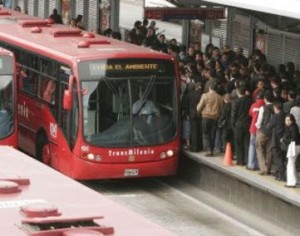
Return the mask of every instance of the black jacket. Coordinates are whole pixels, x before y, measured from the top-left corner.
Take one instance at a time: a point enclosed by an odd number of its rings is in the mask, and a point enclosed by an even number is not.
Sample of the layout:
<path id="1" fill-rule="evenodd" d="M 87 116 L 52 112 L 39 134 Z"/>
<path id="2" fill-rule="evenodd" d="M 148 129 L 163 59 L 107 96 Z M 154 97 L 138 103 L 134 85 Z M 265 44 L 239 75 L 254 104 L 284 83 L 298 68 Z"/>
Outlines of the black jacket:
<path id="1" fill-rule="evenodd" d="M 284 142 L 287 144 L 289 144 L 293 141 L 295 141 L 297 146 L 298 145 L 300 144 L 299 130 L 298 127 L 296 123 L 294 123 L 290 126 L 286 126 L 284 132 L 282 140 Z"/>
<path id="2" fill-rule="evenodd" d="M 223 109 L 222 110 L 221 115 L 218 121 L 218 124 L 220 128 L 223 128 L 227 130 L 232 128 L 231 123 L 231 104 L 232 106 L 231 102 L 227 102 L 229 103 L 224 103 Z"/>
<path id="3" fill-rule="evenodd" d="M 231 122 L 232 128 L 238 128 L 249 129 L 251 121 L 251 117 L 249 115 L 249 110 L 251 106 L 252 102 L 252 101 L 251 97 L 247 96 L 242 96 L 244 97 L 239 97 L 238 99 L 234 100 L 232 104 L 231 115 Z"/>
<path id="4" fill-rule="evenodd" d="M 280 140 L 282 137 L 284 133 L 285 127 L 285 114 L 282 110 L 280 113 L 274 114 L 271 118 L 270 122 L 267 124 L 268 128 L 271 132 L 271 147 L 274 148 L 280 148 Z"/>

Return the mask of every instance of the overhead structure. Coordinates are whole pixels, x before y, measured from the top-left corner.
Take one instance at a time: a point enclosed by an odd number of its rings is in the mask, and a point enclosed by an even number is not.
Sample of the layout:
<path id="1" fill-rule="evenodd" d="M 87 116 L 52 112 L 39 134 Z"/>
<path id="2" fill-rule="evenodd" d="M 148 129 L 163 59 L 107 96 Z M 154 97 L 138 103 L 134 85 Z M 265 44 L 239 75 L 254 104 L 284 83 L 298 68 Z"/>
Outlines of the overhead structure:
<path id="1" fill-rule="evenodd" d="M 265 1 L 257 0 L 248 1 L 242 0 L 205 0 L 205 2 L 206 2 L 228 6 L 256 11 L 263 12 L 271 14 L 283 16 L 298 19 L 300 19 L 300 1 L 298 0 L 284 0 L 286 1 L 278 0 L 263 0 Z"/>

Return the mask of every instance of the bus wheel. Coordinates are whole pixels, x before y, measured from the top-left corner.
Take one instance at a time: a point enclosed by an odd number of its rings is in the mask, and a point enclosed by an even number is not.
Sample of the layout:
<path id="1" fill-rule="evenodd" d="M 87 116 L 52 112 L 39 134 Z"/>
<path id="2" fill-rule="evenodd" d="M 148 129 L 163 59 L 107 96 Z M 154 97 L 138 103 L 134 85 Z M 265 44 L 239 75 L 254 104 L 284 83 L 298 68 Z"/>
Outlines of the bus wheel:
<path id="1" fill-rule="evenodd" d="M 41 136 L 38 142 L 37 149 L 37 159 L 48 165 L 50 165 L 51 156 L 50 147 L 49 143 L 46 137 L 45 136 Z"/>

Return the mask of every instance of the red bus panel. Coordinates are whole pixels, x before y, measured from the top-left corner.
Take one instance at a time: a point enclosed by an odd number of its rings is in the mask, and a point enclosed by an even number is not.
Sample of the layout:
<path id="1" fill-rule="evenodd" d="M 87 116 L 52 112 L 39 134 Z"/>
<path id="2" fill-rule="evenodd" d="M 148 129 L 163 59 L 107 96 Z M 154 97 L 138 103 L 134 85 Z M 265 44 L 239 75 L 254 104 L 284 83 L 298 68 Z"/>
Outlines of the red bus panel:
<path id="1" fill-rule="evenodd" d="M 28 235 L 42 236 L 83 235 L 103 235 L 134 236 L 147 235 L 151 236 L 156 235 L 166 236 L 172 234 L 161 227 L 145 219 L 141 216 L 110 200 L 96 191 L 92 190 L 33 159 L 13 148 L 1 145 L 0 150 L 0 192 L 0 229 L 1 235 L 11 235 L 15 236 Z"/>

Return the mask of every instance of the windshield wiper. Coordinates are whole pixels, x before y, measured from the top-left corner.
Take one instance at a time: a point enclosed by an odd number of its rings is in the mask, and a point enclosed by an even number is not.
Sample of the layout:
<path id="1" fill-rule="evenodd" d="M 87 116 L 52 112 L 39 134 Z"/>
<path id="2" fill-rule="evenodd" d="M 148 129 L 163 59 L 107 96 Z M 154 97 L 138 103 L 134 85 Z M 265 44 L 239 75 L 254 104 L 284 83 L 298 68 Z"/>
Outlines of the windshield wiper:
<path id="1" fill-rule="evenodd" d="M 147 98 L 150 93 L 150 92 L 152 89 L 154 85 L 155 81 L 157 77 L 158 76 L 152 75 L 151 78 L 148 83 L 142 98 L 143 101 L 147 99 Z"/>
<path id="2" fill-rule="evenodd" d="M 101 77 L 100 80 L 103 80 L 105 83 L 113 93 L 115 95 L 119 94 L 118 93 L 117 90 L 112 82 L 107 79 L 107 77 Z"/>

